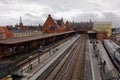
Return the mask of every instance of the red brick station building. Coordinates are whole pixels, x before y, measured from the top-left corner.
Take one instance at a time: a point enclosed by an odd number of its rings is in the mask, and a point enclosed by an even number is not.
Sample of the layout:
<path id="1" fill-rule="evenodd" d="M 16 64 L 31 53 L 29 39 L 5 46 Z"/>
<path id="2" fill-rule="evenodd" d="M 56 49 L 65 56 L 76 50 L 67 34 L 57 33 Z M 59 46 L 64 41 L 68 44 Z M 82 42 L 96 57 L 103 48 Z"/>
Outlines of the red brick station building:
<path id="1" fill-rule="evenodd" d="M 62 18 L 58 20 L 52 18 L 49 14 L 43 26 L 40 25 L 36 26 L 24 25 L 22 21 L 22 19 L 20 16 L 20 20 L 19 24 L 14 26 L 15 27 L 8 26 L 6 27 L 0 26 L 0 65 L 5 65 L 4 68 L 2 67 L 0 71 L 0 77 L 2 77 L 8 75 L 8 74 L 13 72 L 13 70 L 21 68 L 20 67 L 19 65 L 15 66 L 14 64 L 18 63 L 18 61 L 25 60 L 25 59 L 29 60 L 29 56 L 32 55 L 32 57 L 38 56 L 43 54 L 37 54 L 33 56 L 33 54 L 38 53 L 38 50 L 39 52 L 41 45 L 43 49 L 48 46 L 52 44 L 52 45 L 57 43 L 58 41 L 63 40 L 66 38 L 70 39 L 73 35 L 74 36 L 79 33 L 82 34 L 87 34 L 88 30 L 90 33 L 88 34 L 95 38 L 97 37 L 103 39 L 105 34 L 96 32 L 92 30 L 93 24 L 90 20 L 90 22 L 83 23 L 74 23 L 74 20 L 72 23 L 68 21 L 67 20 L 64 24 L 63 18 Z M 18 31 L 25 33 L 24 31 L 29 31 L 38 32 L 38 33 L 42 32 L 41 34 L 31 35 L 19 37 L 13 37 L 13 33 L 14 31 L 18 33 Z M 8 60 L 5 60 L 6 59 Z M 6 62 L 7 61 L 9 62 Z M 7 73 L 4 73 L 5 72 Z"/>
<path id="2" fill-rule="evenodd" d="M 71 23 L 67 21 L 66 23 L 63 22 L 63 18 L 59 20 L 56 20 L 51 17 L 51 15 L 48 15 L 48 16 L 42 28 L 43 34 L 32 36 L 20 37 L 16 38 L 12 38 L 11 34 L 6 28 L 4 29 L 5 28 L 0 28 L 0 32 L 8 35 L 5 36 L 9 38 L 4 39 L 6 38 L 0 40 L 0 58 L 4 58 L 3 57 L 12 55 L 13 56 L 15 54 L 24 53 L 22 52 L 26 53 L 30 53 L 28 52 L 38 49 L 42 44 L 43 46 L 53 42 L 57 41 L 61 39 L 65 39 L 63 38 L 68 37 L 74 34 L 75 32 L 71 27 Z M 25 29 L 26 31 L 27 27 L 25 25 L 24 26 L 20 17 L 20 24 L 16 26 L 19 27 L 23 30 Z M 52 34 L 49 34 L 50 33 Z"/>
<path id="3" fill-rule="evenodd" d="M 75 31 L 79 30 L 79 32 L 87 34 L 86 33 L 87 31 L 91 31 L 93 26 L 93 23 L 91 21 L 86 23 L 75 23 L 71 23 L 67 21 L 66 22 L 65 24 L 62 17 L 60 20 L 53 19 L 50 14 L 49 16 L 48 14 L 48 16 L 45 22 L 42 27 L 42 30 L 43 34 L 39 35 L 23 37 L 16 38 L 12 38 L 12 36 L 10 32 L 7 28 L 0 27 L 0 33 L 2 37 L 6 37 L 6 39 L 1 39 L 0 42 L 0 58 L 3 58 L 4 56 L 8 56 L 18 53 L 20 53 L 32 51 L 35 49 L 39 48 L 40 45 L 44 45 L 43 46 L 53 42 L 57 41 L 61 39 L 65 39 L 63 38 L 68 37 L 75 34 L 76 33 Z M 25 26 L 22 22 L 21 16 L 20 18 L 20 24 L 15 26 L 16 27 L 20 27 L 23 31 L 24 29 L 27 30 L 28 28 L 28 26 Z M 95 38 L 97 36 L 96 33 L 92 33 L 92 36 L 93 34 Z M 97 35 L 99 36 L 97 37 L 101 37 L 101 35 Z"/>
<path id="4" fill-rule="evenodd" d="M 57 33 L 61 32 L 72 31 L 74 29 L 72 29 L 70 24 L 67 20 L 66 25 L 63 21 L 63 17 L 61 20 L 56 20 L 51 17 L 51 15 L 48 15 L 48 17 L 45 22 L 43 26 L 43 33 Z"/>

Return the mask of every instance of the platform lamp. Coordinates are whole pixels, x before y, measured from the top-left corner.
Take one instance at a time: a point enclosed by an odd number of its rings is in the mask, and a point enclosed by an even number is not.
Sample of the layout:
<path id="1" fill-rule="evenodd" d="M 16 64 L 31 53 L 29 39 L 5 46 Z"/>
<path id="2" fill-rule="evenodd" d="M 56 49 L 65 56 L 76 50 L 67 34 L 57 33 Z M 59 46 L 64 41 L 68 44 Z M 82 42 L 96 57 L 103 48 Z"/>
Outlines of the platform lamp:
<path id="1" fill-rule="evenodd" d="M 40 56 L 41 52 L 38 52 L 38 63 L 40 63 Z"/>
<path id="2" fill-rule="evenodd" d="M 29 65 L 29 69 L 32 70 L 32 66 L 31 62 L 32 56 L 29 56 L 28 59 Z"/>
<path id="3" fill-rule="evenodd" d="M 116 52 L 115 50 L 114 53 L 114 57 L 116 53 Z"/>
<path id="4" fill-rule="evenodd" d="M 40 63 L 40 57 L 43 47 L 42 49 L 42 44 L 39 48 L 38 53 L 38 63 Z"/>

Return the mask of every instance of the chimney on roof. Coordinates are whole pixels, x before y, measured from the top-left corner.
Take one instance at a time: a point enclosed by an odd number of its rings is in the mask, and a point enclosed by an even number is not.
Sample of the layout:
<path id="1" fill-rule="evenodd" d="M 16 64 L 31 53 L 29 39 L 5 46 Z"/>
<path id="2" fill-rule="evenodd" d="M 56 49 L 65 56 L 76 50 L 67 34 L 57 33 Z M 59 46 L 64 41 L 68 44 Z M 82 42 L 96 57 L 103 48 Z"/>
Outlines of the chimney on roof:
<path id="1" fill-rule="evenodd" d="M 63 22 L 63 17 L 61 19 Z"/>
<path id="2" fill-rule="evenodd" d="M 51 14 L 49 14 L 48 17 L 51 17 Z"/>
<path id="3" fill-rule="evenodd" d="M 91 18 L 90 20 L 90 24 L 92 22 Z"/>
<path id="4" fill-rule="evenodd" d="M 68 23 L 68 20 L 65 22 Z"/>
<path id="5" fill-rule="evenodd" d="M 74 23 L 74 16 L 73 18 L 73 22 L 71 23 Z"/>

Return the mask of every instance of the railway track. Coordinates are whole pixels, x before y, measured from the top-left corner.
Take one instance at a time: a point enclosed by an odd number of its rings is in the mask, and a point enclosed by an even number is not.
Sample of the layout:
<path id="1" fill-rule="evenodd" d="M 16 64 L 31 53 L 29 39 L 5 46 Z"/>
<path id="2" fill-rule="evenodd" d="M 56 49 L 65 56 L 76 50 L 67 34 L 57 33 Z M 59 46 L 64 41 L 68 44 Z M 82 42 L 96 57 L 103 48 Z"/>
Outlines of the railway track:
<path id="1" fill-rule="evenodd" d="M 84 37 L 84 41 L 83 42 L 81 46 L 80 44 L 81 48 L 79 48 L 79 53 L 77 61 L 76 62 L 78 63 L 76 63 L 74 68 L 75 70 L 74 69 L 72 75 L 71 80 L 75 80 L 73 79 L 78 80 L 84 80 L 84 72 L 85 58 L 85 49 L 86 45 L 85 47 L 86 43 L 86 39 L 85 38 L 87 37 Z"/>
<path id="2" fill-rule="evenodd" d="M 40 55 L 41 56 L 52 48 L 56 48 L 54 47 L 58 46 L 63 43 L 66 42 L 66 41 L 76 35 L 72 35 L 74 36 L 71 36 L 63 40 L 58 41 L 47 46 L 46 45 Z M 15 66 L 24 66 L 28 64 L 29 64 L 29 63 L 28 59 L 23 59 L 22 61 L 18 62 L 17 61 L 17 65 L 15 62 Z M 38 59 L 38 53 L 34 53 L 34 54 L 29 55 L 32 56 L 31 61 L 34 61 L 37 57 Z"/>
<path id="3" fill-rule="evenodd" d="M 80 37 L 72 47 L 73 48 L 70 48 L 66 54 L 59 62 L 59 64 L 57 63 L 52 64 L 57 66 L 54 66 L 54 68 L 48 68 L 53 70 L 48 71 L 47 76 L 45 73 L 45 77 L 43 74 L 41 78 L 40 76 L 37 80 L 83 80 L 84 78 L 84 67 L 85 53 L 85 49 L 86 35 L 85 37 L 84 35 Z"/>
<path id="4" fill-rule="evenodd" d="M 19 75 L 19 73 L 17 74 L 18 70 L 20 72 L 21 70 L 21 72 L 30 67 L 29 64 L 30 62 L 34 62 L 35 64 L 35 66 L 38 61 L 36 61 L 36 62 L 34 61 L 37 59 L 38 59 L 38 51 L 37 50 L 32 52 L 29 51 L 30 53 L 26 55 L 25 55 L 21 58 L 20 56 L 19 59 L 16 60 L 11 62 L 12 63 L 7 62 L 9 63 L 6 63 L 8 68 L 11 68 L 7 70 L 10 70 L 5 72 L 7 72 L 7 74 L 3 75 L 6 76 L 8 75 L 8 72 L 10 73 L 9 74 L 14 75 L 15 73 L 15 75 Z M 75 34 L 73 35 L 72 35 L 64 39 L 56 41 L 55 42 L 50 44 L 51 45 L 44 46 L 44 50 L 43 48 L 44 51 L 40 54 L 40 58 L 45 52 L 49 51 L 52 47 L 52 49 L 60 45 L 73 37 L 77 35 Z M 28 56 L 29 57 L 32 56 L 32 58 L 30 60 L 29 62 Z M 6 69 L 7 68 L 2 69 L 4 70 L 3 73 L 4 73 Z M 28 68 L 23 68 L 24 66 Z"/>

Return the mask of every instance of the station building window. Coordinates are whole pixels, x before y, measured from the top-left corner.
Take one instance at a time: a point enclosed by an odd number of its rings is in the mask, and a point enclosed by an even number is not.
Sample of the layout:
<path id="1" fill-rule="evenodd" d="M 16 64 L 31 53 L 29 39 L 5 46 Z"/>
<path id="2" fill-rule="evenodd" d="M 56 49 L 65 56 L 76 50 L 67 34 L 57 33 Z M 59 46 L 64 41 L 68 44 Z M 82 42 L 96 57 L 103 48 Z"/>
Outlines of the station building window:
<path id="1" fill-rule="evenodd" d="M 14 52 L 15 51 L 15 47 L 10 47 L 6 49 L 5 49 L 2 51 L 3 55 Z"/>

